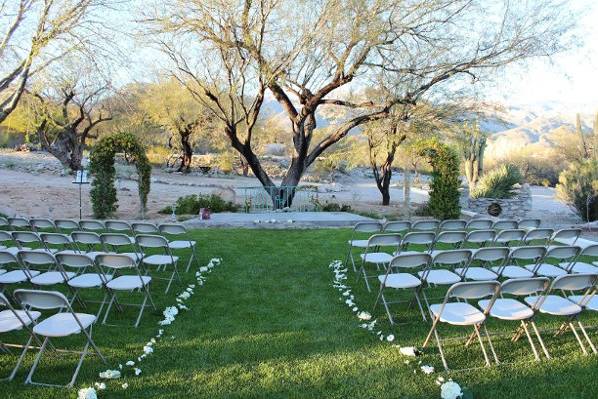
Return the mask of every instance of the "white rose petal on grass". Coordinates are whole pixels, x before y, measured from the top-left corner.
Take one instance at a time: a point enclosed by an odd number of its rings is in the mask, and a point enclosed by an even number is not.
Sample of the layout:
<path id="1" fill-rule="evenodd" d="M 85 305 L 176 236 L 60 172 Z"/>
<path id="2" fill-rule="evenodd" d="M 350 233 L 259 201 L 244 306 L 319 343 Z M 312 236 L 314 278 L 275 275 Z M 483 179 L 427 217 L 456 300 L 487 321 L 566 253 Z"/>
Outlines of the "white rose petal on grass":
<path id="1" fill-rule="evenodd" d="M 117 379 L 121 377 L 121 375 L 120 371 L 116 370 L 107 370 L 103 372 L 101 372 L 99 373 L 99 377 L 103 379 Z"/>
<path id="2" fill-rule="evenodd" d="M 413 357 L 417 356 L 418 352 L 417 348 L 413 347 L 400 347 L 400 353 L 405 356 L 408 356 Z"/>
<path id="3" fill-rule="evenodd" d="M 461 397 L 462 393 L 461 387 L 455 382 L 451 380 L 448 381 L 441 385 L 441 398 L 444 399 L 456 399 L 460 397 Z"/>
<path id="4" fill-rule="evenodd" d="M 423 365 L 419 368 L 421 369 L 423 373 L 428 375 L 433 373 L 434 371 L 434 367 L 432 366 L 427 365 Z"/>
<path id="5" fill-rule="evenodd" d="M 124 389 L 127 389 L 128 387 L 128 383 L 124 383 L 120 386 Z"/>
<path id="6" fill-rule="evenodd" d="M 359 313 L 357 315 L 360 320 L 368 321 L 371 320 L 372 317 L 370 313 L 363 311 Z"/>
<path id="7" fill-rule="evenodd" d="M 391 334 L 387 336 L 386 339 L 389 342 L 393 342 L 395 338 L 394 335 Z"/>
<path id="8" fill-rule="evenodd" d="M 83 388 L 78 391 L 77 399 L 97 399 L 97 395 L 96 391 L 93 387 L 89 387 L 87 388 Z"/>
<path id="9" fill-rule="evenodd" d="M 141 374 L 142 370 L 138 368 L 135 368 L 134 371 L 135 375 L 138 376 Z"/>
<path id="10" fill-rule="evenodd" d="M 129 366 L 130 367 L 135 365 L 135 362 L 131 360 L 130 360 L 126 362 L 126 366 Z"/>
<path id="11" fill-rule="evenodd" d="M 104 382 L 98 383 L 97 381 L 94 385 L 97 390 L 104 390 L 106 389 L 106 385 Z"/>

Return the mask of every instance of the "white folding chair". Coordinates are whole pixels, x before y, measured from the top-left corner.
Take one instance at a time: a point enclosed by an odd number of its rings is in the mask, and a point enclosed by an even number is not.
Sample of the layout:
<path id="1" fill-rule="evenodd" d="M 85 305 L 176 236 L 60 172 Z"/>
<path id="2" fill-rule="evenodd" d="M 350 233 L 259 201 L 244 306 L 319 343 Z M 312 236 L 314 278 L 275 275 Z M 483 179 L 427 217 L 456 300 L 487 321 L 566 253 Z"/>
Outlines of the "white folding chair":
<path id="1" fill-rule="evenodd" d="M 135 238 L 121 233 L 102 233 L 99 238 L 104 246 L 104 251 L 107 253 L 118 253 L 123 254 L 129 256 L 138 263 L 140 262 L 144 255 L 142 251 L 138 249 L 135 240 Z M 132 247 L 134 252 L 127 251 L 125 250 Z M 122 248 L 125 251 L 121 251 Z"/>
<path id="2" fill-rule="evenodd" d="M 491 268 L 494 272 L 498 274 L 499 278 L 515 279 L 518 278 L 531 278 L 535 275 L 522 264 L 524 262 L 530 262 L 530 265 L 535 266 L 541 261 L 546 253 L 546 248 L 542 246 L 529 246 L 527 247 L 521 247 L 512 249 L 506 262 L 500 266 L 495 266 Z"/>
<path id="3" fill-rule="evenodd" d="M 40 274 L 40 272 L 35 270 L 30 270 L 26 267 L 22 266 L 15 254 L 11 252 L 3 250 L 0 250 L 0 267 L 2 271 L 0 274 L 0 292 L 3 292 L 7 286 L 23 283 L 29 281 L 31 278 Z"/>
<path id="4" fill-rule="evenodd" d="M 554 230 L 549 228 L 533 228 L 528 231 L 523 239 L 523 245 L 548 245 L 549 241 L 554 233 Z"/>
<path id="5" fill-rule="evenodd" d="M 471 250 L 467 249 L 457 249 L 444 251 L 435 255 L 429 265 L 422 271 L 418 272 L 418 275 L 422 281 L 426 282 L 428 286 L 450 286 L 458 282 L 462 281 L 462 277 L 456 271 L 458 266 L 465 267 L 469 264 L 472 254 Z M 422 290 L 423 295 L 427 306 L 429 307 L 429 302 L 425 290 Z"/>
<path id="6" fill-rule="evenodd" d="M 106 220 L 104 223 L 107 230 L 115 232 L 117 232 L 125 234 L 133 233 L 132 227 L 130 223 L 126 221 L 116 220 Z"/>
<path id="7" fill-rule="evenodd" d="M 569 274 L 558 277 L 554 279 L 551 285 L 542 295 L 525 297 L 525 302 L 531 306 L 536 306 L 539 312 L 545 314 L 558 317 L 562 317 L 566 319 L 557 331 L 556 335 L 561 335 L 569 328 L 574 335 L 583 353 L 587 356 L 588 352 L 574 325 L 574 321 L 576 322 L 593 353 L 597 353 L 596 349 L 585 329 L 578 317 L 581 312 L 594 291 L 596 287 L 597 276 L 594 274 Z M 581 291 L 582 293 L 580 302 L 575 302 L 566 297 L 554 294 L 558 291 L 564 292 L 567 291 L 572 292 Z"/>
<path id="8" fill-rule="evenodd" d="M 40 232 L 46 230 L 56 231 L 56 226 L 52 220 L 45 218 L 31 218 L 29 221 L 32 229 L 33 231 Z"/>
<path id="9" fill-rule="evenodd" d="M 399 248 L 401 244 L 401 235 L 396 233 L 392 233 L 390 234 L 377 234 L 370 237 L 367 245 L 363 254 L 360 254 L 362 262 L 357 276 L 359 279 L 359 275 L 363 276 L 367 288 L 371 293 L 371 288 L 368 279 L 377 277 L 377 275 L 370 275 L 367 273 L 366 266 L 373 263 L 378 271 L 382 265 L 382 270 L 386 270 L 386 266 L 389 264 L 393 257 L 392 253 L 396 252 Z M 381 251 L 385 248 L 390 248 L 391 253 Z"/>
<path id="10" fill-rule="evenodd" d="M 173 270 L 169 280 L 167 277 L 168 284 L 164 293 L 168 292 L 175 276 L 181 285 L 183 283 L 178 270 L 178 256 L 174 256 L 168 244 L 168 240 L 161 236 L 140 234 L 135 237 L 137 245 L 144 254 L 146 249 L 155 250 L 161 250 L 162 254 L 145 255 L 141 261 L 141 265 L 146 266 L 155 266 L 159 270 L 163 268 L 165 269 L 169 266 L 171 266 Z"/>
<path id="11" fill-rule="evenodd" d="M 553 247 L 548 250 L 541 262 L 535 265 L 525 265 L 526 269 L 539 276 L 554 278 L 567 274 L 570 270 L 575 260 L 578 256 L 581 250 L 581 248 L 574 246 L 562 246 L 558 247 Z M 556 266 L 548 262 L 549 258 L 560 264 L 567 264 L 563 267 Z"/>
<path id="12" fill-rule="evenodd" d="M 467 223 L 466 228 L 468 230 L 489 230 L 492 228 L 493 222 L 492 220 L 488 219 L 472 219 Z"/>
<path id="13" fill-rule="evenodd" d="M 76 247 L 79 253 L 85 253 L 93 259 L 98 255 L 103 254 L 105 251 L 104 246 L 98 233 L 87 231 L 73 231 L 70 236 Z"/>
<path id="14" fill-rule="evenodd" d="M 16 256 L 20 262 L 21 266 L 31 274 L 33 270 L 40 271 L 40 273 L 30 278 L 29 282 L 34 285 L 39 286 L 48 286 L 65 283 L 71 278 L 75 276 L 75 273 L 63 271 L 58 264 L 53 254 L 47 252 L 31 251 L 19 251 Z"/>
<path id="15" fill-rule="evenodd" d="M 24 229 L 29 230 L 31 229 L 31 226 L 29 222 L 29 219 L 22 217 L 11 217 L 7 218 L 9 225 L 10 228 L 14 230 Z"/>
<path id="16" fill-rule="evenodd" d="M 420 220 L 412 223 L 411 231 L 430 231 L 434 232 L 437 231 L 440 225 L 440 221 L 436 220 Z"/>
<path id="17" fill-rule="evenodd" d="M 3 245 L 0 249 L 4 251 L 10 252 L 12 254 L 16 256 L 16 253 L 21 249 L 17 246 L 12 244 L 16 244 L 12 236 L 11 232 L 8 232 L 0 230 L 0 243 L 4 244 Z"/>
<path id="18" fill-rule="evenodd" d="M 567 262 L 560 263 L 559 266 L 567 270 L 571 273 L 583 273 L 598 274 L 598 267 L 594 264 L 587 263 L 580 259 L 589 257 L 594 258 L 598 257 L 598 244 L 593 244 L 583 249 L 580 253 L 577 259 L 571 264 Z"/>
<path id="19" fill-rule="evenodd" d="M 505 247 L 485 247 L 473 251 L 473 255 L 469 264 L 465 267 L 455 269 L 455 272 L 461 276 L 463 280 L 484 281 L 498 280 L 498 274 L 491 268 L 502 266 L 509 257 L 509 249 Z"/>
<path id="20" fill-rule="evenodd" d="M 186 267 L 185 272 L 188 272 L 193 261 L 196 257 L 196 251 L 197 245 L 196 241 L 192 240 L 170 240 L 170 236 L 177 237 L 183 235 L 187 235 L 188 232 L 185 226 L 181 224 L 164 223 L 158 226 L 160 233 L 168 238 L 169 240 L 168 244 L 171 250 L 175 251 L 191 249 L 191 255 L 189 259 Z"/>
<path id="21" fill-rule="evenodd" d="M 30 231 L 14 231 L 11 233 L 13 240 L 17 245 L 20 250 L 34 250 L 39 251 L 46 252 L 44 245 L 38 233 Z M 29 244 L 33 244 L 39 248 L 33 249 L 30 248 Z"/>
<path id="22" fill-rule="evenodd" d="M 407 270 L 414 271 L 426 269 L 432 260 L 430 254 L 419 254 L 397 255 L 389 263 L 385 274 L 377 276 L 380 283 L 379 291 L 374 306 L 374 310 L 381 299 L 391 324 L 395 324 L 390 310 L 389 305 L 394 303 L 398 303 L 401 301 L 388 301 L 383 291 L 388 288 L 395 290 L 413 290 L 414 296 L 418 305 L 421 315 L 424 321 L 427 319 L 419 297 L 420 288 L 422 283 L 420 279 L 413 274 L 404 272 Z"/>
<path id="23" fill-rule="evenodd" d="M 541 278 L 517 279 L 510 279 L 503 282 L 501 286 L 501 297 L 497 298 L 489 312 L 489 315 L 494 318 L 507 321 L 520 321 L 520 326 L 511 340 L 514 343 L 525 333 L 536 360 L 540 361 L 540 357 L 528 328 L 528 324 L 532 326 L 537 339 L 541 346 L 546 357 L 551 358 L 534 320 L 537 309 L 535 306 L 529 306 L 517 299 L 517 297 L 536 295 L 543 292 L 548 288 L 550 281 L 548 278 L 540 277 Z M 490 302 L 487 298 L 478 302 L 479 307 L 484 311 L 489 307 Z M 504 295 L 514 296 L 516 298 L 505 298 Z"/>
<path id="24" fill-rule="evenodd" d="M 552 246 L 565 245 L 574 246 L 581 233 L 581 229 L 573 228 L 566 228 L 555 231 L 550 240 L 548 244 Z"/>
<path id="25" fill-rule="evenodd" d="M 110 299 L 101 324 L 105 324 L 113 305 L 116 305 L 117 309 L 122 312 L 122 306 L 139 307 L 140 309 L 134 327 L 137 328 L 149 300 L 151 308 L 156 310 L 149 288 L 152 278 L 142 274 L 137 263 L 128 256 L 119 254 L 103 254 L 97 256 L 95 260 L 98 275 L 100 276 L 105 287 L 107 288 Z M 139 290 L 143 295 L 143 300 L 141 304 L 123 303 L 119 302 L 117 296 L 117 292 L 133 292 Z M 112 272 L 108 274 L 104 270 L 109 270 Z"/>
<path id="26" fill-rule="evenodd" d="M 436 238 L 436 234 L 433 232 L 421 231 L 416 232 L 410 232 L 404 235 L 398 254 L 418 254 L 423 252 L 428 253 L 430 252 Z M 420 246 L 424 247 L 423 251 L 421 250 L 408 250 L 413 245 Z"/>
<path id="27" fill-rule="evenodd" d="M 494 245 L 504 247 L 509 247 L 513 243 L 517 243 L 522 242 L 526 234 L 526 231 L 521 229 L 504 229 L 499 231 L 496 235 L 494 240 L 491 245 Z"/>
<path id="28" fill-rule="evenodd" d="M 45 233 L 41 232 L 39 236 L 47 252 L 54 253 L 76 253 L 77 249 L 70 236 L 65 234 L 59 233 Z"/>
<path id="29" fill-rule="evenodd" d="M 404 233 L 408 232 L 411 228 L 411 222 L 409 221 L 404 220 L 400 220 L 398 221 L 389 221 L 385 223 L 382 231 L 386 233 Z"/>
<path id="30" fill-rule="evenodd" d="M 144 222 L 136 222 L 131 224 L 132 229 L 134 233 L 139 234 L 159 234 L 160 232 L 158 226 L 152 223 Z"/>
<path id="31" fill-rule="evenodd" d="M 514 230 L 518 229 L 518 222 L 515 220 L 496 220 L 492 225 L 492 229 L 499 231 L 502 230 Z"/>
<path id="32" fill-rule="evenodd" d="M 455 326 L 470 326 L 474 329 L 474 333 L 477 337 L 487 366 L 491 366 L 480 331 L 483 328 L 495 361 L 498 365 L 499 362 L 490 337 L 485 324 L 488 315 L 492 308 L 494 303 L 500 292 L 500 284 L 494 280 L 490 282 L 463 282 L 457 283 L 450 287 L 446 294 L 443 303 L 431 305 L 429 309 L 433 319 L 432 327 L 423 344 L 423 349 L 427 346 L 433 334 L 434 335 L 445 370 L 449 370 L 443 351 L 440 337 L 437 329 L 438 323 L 444 323 Z M 485 298 L 490 296 L 490 300 L 485 311 L 483 312 L 466 302 L 468 300 Z M 466 343 L 467 347 L 472 341 L 471 336 Z M 450 302 L 451 299 L 457 299 L 457 302 Z"/>
<path id="33" fill-rule="evenodd" d="M 0 216 L 0 227 L 8 227 L 9 225 L 8 219 L 6 217 L 2 216 Z"/>
<path id="34" fill-rule="evenodd" d="M 97 220 L 80 220 L 79 223 L 79 228 L 84 231 L 102 232 L 102 231 L 106 230 L 106 228 L 103 221 Z"/>
<path id="35" fill-rule="evenodd" d="M 518 229 L 524 229 L 526 230 L 537 229 L 539 228 L 541 224 L 541 220 L 539 219 L 535 219 L 528 218 L 524 219 L 520 219 L 518 222 Z"/>
<path id="36" fill-rule="evenodd" d="M 468 244 L 472 244 L 476 247 L 483 247 L 489 243 L 493 242 L 496 236 L 496 232 L 493 230 L 478 229 L 476 230 L 470 231 L 467 235 L 463 244 L 465 246 Z"/>
<path id="37" fill-rule="evenodd" d="M 454 231 L 463 230 L 465 229 L 467 225 L 467 221 L 462 219 L 448 219 L 442 221 L 439 226 L 439 230 L 442 231 L 447 231 L 445 230 Z"/>
<path id="38" fill-rule="evenodd" d="M 352 231 L 350 240 L 348 240 L 348 250 L 344 265 L 347 266 L 349 260 L 350 260 L 354 271 L 356 272 L 357 268 L 354 261 L 353 252 L 354 248 L 358 249 L 363 250 L 367 247 L 368 243 L 368 239 L 364 239 L 364 235 L 367 234 L 368 236 L 372 234 L 379 233 L 383 230 L 383 225 L 379 222 L 360 222 L 355 225 Z"/>
<path id="39" fill-rule="evenodd" d="M 106 360 L 92 338 L 92 328 L 97 316 L 84 313 L 75 313 L 66 297 L 62 293 L 54 291 L 43 291 L 19 289 L 14 292 L 15 298 L 28 313 L 35 309 L 42 310 L 59 310 L 54 314 L 44 319 L 35 325 L 32 330 L 35 335 L 43 338 L 43 342 L 26 379 L 24 384 L 30 384 L 48 386 L 63 386 L 55 384 L 35 382 L 32 378 L 51 339 L 66 337 L 77 334 L 83 334 L 86 338 L 86 343 L 82 351 L 72 351 L 60 350 L 64 352 L 73 352 L 81 355 L 70 381 L 65 387 L 73 387 L 90 345 L 102 361 L 107 364 Z"/>
<path id="40" fill-rule="evenodd" d="M 25 329 L 28 332 L 29 336 L 28 340 L 24 346 L 15 366 L 7 377 L 0 379 L 0 381 L 12 381 L 21 365 L 27 350 L 30 346 L 33 340 L 37 340 L 29 327 L 40 317 L 41 313 L 36 311 L 31 311 L 27 312 L 23 310 L 18 310 L 13 307 L 8 299 L 4 294 L 0 293 L 0 308 L 7 308 L 0 311 L 0 335 Z M 8 354 L 12 354 L 6 343 L 0 340 L 0 349 Z M 21 346 L 19 345 L 10 345 L 13 346 Z"/>
<path id="41" fill-rule="evenodd" d="M 465 231 L 442 231 L 437 234 L 435 239 L 432 245 L 430 254 L 433 256 L 441 252 L 448 250 L 456 249 L 461 247 L 466 238 L 467 234 Z M 449 249 L 438 248 L 440 246 L 445 246 Z"/>
<path id="42" fill-rule="evenodd" d="M 55 219 L 54 221 L 55 227 L 56 225 L 57 230 L 70 232 L 71 231 L 79 230 L 80 228 L 78 222 L 74 220 L 70 219 Z"/>

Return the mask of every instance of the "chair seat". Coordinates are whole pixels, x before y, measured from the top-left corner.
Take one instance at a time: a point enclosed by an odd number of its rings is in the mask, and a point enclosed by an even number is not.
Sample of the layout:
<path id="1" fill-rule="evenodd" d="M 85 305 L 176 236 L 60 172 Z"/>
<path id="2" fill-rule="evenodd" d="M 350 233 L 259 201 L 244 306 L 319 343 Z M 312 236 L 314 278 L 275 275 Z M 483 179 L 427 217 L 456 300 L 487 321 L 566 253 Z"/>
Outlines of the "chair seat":
<path id="1" fill-rule="evenodd" d="M 23 327 L 23 323 L 27 326 L 40 317 L 41 313 L 37 311 L 29 311 L 29 317 L 26 311 L 22 310 L 16 310 L 18 317 L 10 310 L 5 310 L 0 312 L 0 333 L 12 331 L 19 330 Z"/>
<path id="2" fill-rule="evenodd" d="M 171 264 L 178 261 L 178 257 L 176 256 L 162 255 L 151 255 L 144 258 L 143 259 L 143 263 L 151 265 L 166 265 Z"/>
<path id="3" fill-rule="evenodd" d="M 502 277 L 511 278 L 525 278 L 534 277 L 533 273 L 526 269 L 522 267 L 514 265 L 508 265 L 510 266 L 505 266 L 502 272 Z M 494 272 L 498 274 L 500 272 L 501 266 L 495 266 L 491 268 Z"/>
<path id="4" fill-rule="evenodd" d="M 65 276 L 61 272 L 55 271 L 45 272 L 38 275 L 34 277 L 30 280 L 31 283 L 37 285 L 50 285 L 57 284 L 65 282 Z M 76 273 L 70 272 L 65 272 L 67 280 L 77 275 Z"/>
<path id="5" fill-rule="evenodd" d="M 151 277 L 147 276 L 141 276 L 141 277 L 134 275 L 129 275 L 125 276 L 120 276 L 108 282 L 106 285 L 109 289 L 118 290 L 130 290 L 142 288 L 144 286 L 148 285 L 151 281 Z"/>
<path id="6" fill-rule="evenodd" d="M 80 333 L 81 332 L 81 328 L 86 329 L 95 322 L 97 316 L 83 313 L 75 313 L 81 324 L 80 326 L 71 313 L 58 313 L 43 320 L 33 327 L 33 332 L 41 336 L 48 337 L 62 337 Z"/>
<path id="7" fill-rule="evenodd" d="M 571 316 L 579 313 L 583 310 L 580 306 L 574 303 L 566 298 L 556 295 L 548 295 L 544 301 L 541 305 L 539 309 L 540 312 L 559 316 Z M 535 296 L 530 296 L 525 298 L 525 302 L 532 306 L 539 299 Z"/>
<path id="8" fill-rule="evenodd" d="M 348 243 L 349 243 L 351 247 L 362 248 L 367 248 L 369 240 L 349 240 Z"/>
<path id="9" fill-rule="evenodd" d="M 479 281 L 485 281 L 494 280 L 498 279 L 498 275 L 491 270 L 487 269 L 483 267 L 469 267 L 465 274 L 465 278 L 470 280 Z M 463 271 L 463 268 L 458 268 L 454 271 L 461 275 Z"/>
<path id="10" fill-rule="evenodd" d="M 10 284 L 24 282 L 28 280 L 28 277 L 23 270 L 14 270 L 0 275 L 0 284 Z M 35 270 L 30 270 L 29 272 L 31 276 L 36 276 L 40 274 L 40 272 Z"/>
<path id="11" fill-rule="evenodd" d="M 67 283 L 70 286 L 76 288 L 88 288 L 101 287 L 103 284 L 102 280 L 99 274 L 93 273 L 85 273 L 70 279 Z M 109 275 L 104 275 L 108 281 L 112 280 L 113 276 Z"/>
<path id="12" fill-rule="evenodd" d="M 460 276 L 451 271 L 444 269 L 436 269 L 428 271 L 429 272 L 424 280 L 429 284 L 442 285 L 451 285 L 457 282 L 460 282 L 461 280 Z M 417 273 L 421 279 L 425 272 L 425 271 L 421 271 Z"/>
<path id="13" fill-rule="evenodd" d="M 6 270 L 4 269 L 0 269 L 0 274 L 2 274 L 6 273 Z"/>
<path id="14" fill-rule="evenodd" d="M 88 252 L 83 252 L 83 254 L 88 256 L 89 257 L 93 260 L 95 260 L 97 256 L 101 255 L 108 254 L 108 252 L 98 251 L 92 251 Z"/>
<path id="15" fill-rule="evenodd" d="M 578 261 L 574 263 L 571 269 L 572 274 L 573 273 L 585 273 L 598 274 L 598 267 L 588 263 Z M 565 263 L 561 263 L 558 265 L 564 268 L 570 265 L 569 264 L 568 262 L 563 262 Z"/>
<path id="16" fill-rule="evenodd" d="M 473 325 L 481 323 L 485 320 L 485 315 L 479 310 L 473 306 L 467 303 L 456 302 L 452 302 L 446 304 L 440 316 L 440 321 L 454 325 Z M 442 304 L 434 304 L 430 306 L 430 311 L 437 317 L 442 307 Z"/>
<path id="17" fill-rule="evenodd" d="M 536 272 L 537 275 L 542 276 L 548 277 L 552 277 L 552 278 L 561 276 L 567 274 L 567 272 L 561 268 L 551 264 L 542 263 Z M 527 265 L 524 267 L 532 273 L 534 269 L 534 265 Z"/>
<path id="18" fill-rule="evenodd" d="M 81 254 L 81 252 L 74 250 L 68 249 L 66 250 L 58 250 L 56 253 L 55 251 L 55 255 L 63 254 L 68 255 L 76 255 Z"/>
<path id="19" fill-rule="evenodd" d="M 390 254 L 382 252 L 378 252 L 374 253 L 362 254 L 360 256 L 362 260 L 363 260 L 368 263 L 383 264 L 391 263 L 389 262 L 394 258 Z"/>
<path id="20" fill-rule="evenodd" d="M 598 296 L 594 295 L 587 303 L 584 307 L 589 310 L 596 311 L 598 311 Z M 583 298 L 583 296 L 579 295 L 573 295 L 568 297 L 572 302 L 579 303 Z"/>
<path id="21" fill-rule="evenodd" d="M 385 275 L 379 275 L 378 278 L 380 282 L 385 284 L 385 287 L 401 289 L 409 288 L 413 288 L 417 287 L 421 285 L 421 281 L 416 277 L 408 273 L 395 273 L 393 274 L 389 274 L 385 281 Z"/>
<path id="22" fill-rule="evenodd" d="M 9 248 L 5 248 L 2 250 L 8 252 L 14 256 L 16 256 L 19 251 L 24 250 L 31 250 L 31 248 L 25 247 L 21 248 L 15 247 L 7 247 Z"/>
<path id="23" fill-rule="evenodd" d="M 525 320 L 531 318 L 534 314 L 533 310 L 526 305 L 517 300 L 510 298 L 498 298 L 494 304 L 490 311 L 490 316 L 504 320 Z M 481 309 L 485 311 L 488 307 L 490 303 L 489 299 L 479 300 L 478 304 Z"/>
<path id="24" fill-rule="evenodd" d="M 179 240 L 175 241 L 170 241 L 168 245 L 170 249 L 182 249 L 191 248 L 195 246 L 196 245 L 196 241 L 182 240 Z"/>

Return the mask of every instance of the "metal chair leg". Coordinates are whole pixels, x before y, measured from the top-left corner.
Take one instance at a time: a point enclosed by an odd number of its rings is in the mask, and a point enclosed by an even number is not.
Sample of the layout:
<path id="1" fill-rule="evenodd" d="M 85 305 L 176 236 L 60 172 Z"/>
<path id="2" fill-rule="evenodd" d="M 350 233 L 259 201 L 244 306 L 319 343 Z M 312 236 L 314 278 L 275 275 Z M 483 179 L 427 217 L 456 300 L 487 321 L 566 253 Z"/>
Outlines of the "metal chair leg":
<path id="1" fill-rule="evenodd" d="M 493 345 L 490 335 L 488 331 L 485 322 L 483 325 L 484 332 L 488 341 L 489 346 L 491 350 L 492 354 L 496 364 L 500 364 L 499 360 Z"/>
<path id="2" fill-rule="evenodd" d="M 581 348 L 584 355 L 588 355 L 588 353 L 583 342 L 580 338 L 572 322 L 573 321 L 569 321 L 569 325 L 571 330 L 575 336 L 576 339 Z"/>
<path id="3" fill-rule="evenodd" d="M 536 361 L 540 361 L 541 360 L 529 331 L 527 328 L 525 321 L 521 320 L 521 324 L 524 329 L 525 329 L 525 333 L 528 339 L 528 341 L 531 347 Z"/>
<path id="4" fill-rule="evenodd" d="M 491 365 L 480 333 L 479 329 L 479 325 L 474 325 L 474 329 L 479 342 L 480 346 L 482 350 L 485 361 L 487 366 L 490 367 Z"/>
<path id="5" fill-rule="evenodd" d="M 531 322 L 530 323 L 540 344 L 547 359 L 551 359 L 551 357 L 546 347 L 538 329 L 536 325 L 534 320 L 533 319 L 529 321 Z"/>
<path id="6" fill-rule="evenodd" d="M 596 348 L 590 338 L 581 322 L 578 319 L 577 321 L 578 325 L 581 331 L 593 352 L 595 355 L 597 352 Z"/>

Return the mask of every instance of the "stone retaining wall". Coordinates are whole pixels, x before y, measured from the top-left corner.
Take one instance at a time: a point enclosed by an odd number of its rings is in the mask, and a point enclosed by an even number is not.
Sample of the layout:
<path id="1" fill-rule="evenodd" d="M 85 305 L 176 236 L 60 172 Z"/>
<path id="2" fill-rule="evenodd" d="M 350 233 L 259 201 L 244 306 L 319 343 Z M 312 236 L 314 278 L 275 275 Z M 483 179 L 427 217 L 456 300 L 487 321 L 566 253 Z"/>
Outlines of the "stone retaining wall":
<path id="1" fill-rule="evenodd" d="M 478 199 L 469 198 L 469 193 L 467 189 L 462 190 L 461 202 L 462 208 L 476 213 L 480 216 L 496 216 L 502 218 L 520 218 L 525 217 L 532 207 L 532 197 L 530 188 L 528 184 L 525 184 L 517 190 L 514 197 L 507 199 L 485 198 L 476 198 Z M 500 209 L 499 215 L 491 215 L 488 210 L 491 206 L 496 209 Z"/>

